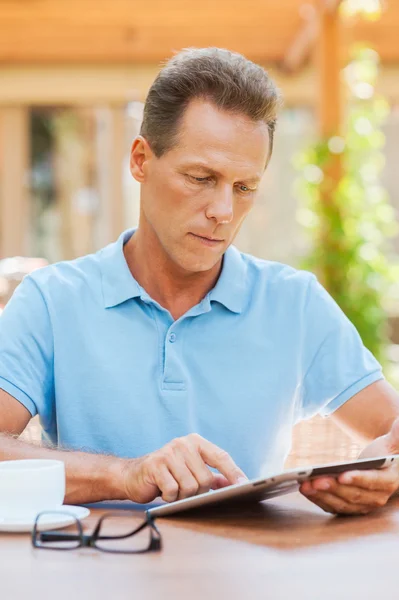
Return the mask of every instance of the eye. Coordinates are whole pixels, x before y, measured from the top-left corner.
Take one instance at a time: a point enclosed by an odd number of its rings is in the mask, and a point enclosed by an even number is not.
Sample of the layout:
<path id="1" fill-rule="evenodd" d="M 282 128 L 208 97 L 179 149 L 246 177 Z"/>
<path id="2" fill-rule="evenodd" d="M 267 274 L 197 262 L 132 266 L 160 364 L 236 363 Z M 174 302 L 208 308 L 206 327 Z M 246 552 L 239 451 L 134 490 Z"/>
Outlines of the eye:
<path id="1" fill-rule="evenodd" d="M 211 177 L 199 177 L 188 174 L 188 176 L 190 179 L 200 183 L 206 182 L 211 180 Z"/>
<path id="2" fill-rule="evenodd" d="M 256 188 L 250 188 L 247 186 L 243 184 L 239 184 L 238 187 L 238 188 L 240 191 L 240 192 L 245 194 L 252 193 L 256 191 Z"/>

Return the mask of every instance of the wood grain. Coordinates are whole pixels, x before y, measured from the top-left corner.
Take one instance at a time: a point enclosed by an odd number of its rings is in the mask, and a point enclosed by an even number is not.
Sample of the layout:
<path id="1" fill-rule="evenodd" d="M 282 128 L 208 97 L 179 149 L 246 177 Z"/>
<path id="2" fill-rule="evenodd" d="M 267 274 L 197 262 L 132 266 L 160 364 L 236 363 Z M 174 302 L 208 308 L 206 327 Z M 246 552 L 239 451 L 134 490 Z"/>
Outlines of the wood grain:
<path id="1" fill-rule="evenodd" d="M 158 62 L 170 56 L 173 51 L 188 46 L 202 46 L 215 45 L 242 52 L 251 59 L 266 63 L 281 63 L 293 42 L 306 24 L 306 7 L 320 5 L 314 0 L 247 0 L 244 6 L 241 0 L 147 0 L 143 2 L 131 0 L 0 0 L 0 64 L 60 64 L 95 63 Z M 360 20 L 349 21 L 346 26 L 348 39 L 369 42 L 381 55 L 383 62 L 399 62 L 399 48 L 396 38 L 399 25 L 399 3 L 393 0 L 385 3 L 385 11 L 379 21 L 370 23 Z"/>

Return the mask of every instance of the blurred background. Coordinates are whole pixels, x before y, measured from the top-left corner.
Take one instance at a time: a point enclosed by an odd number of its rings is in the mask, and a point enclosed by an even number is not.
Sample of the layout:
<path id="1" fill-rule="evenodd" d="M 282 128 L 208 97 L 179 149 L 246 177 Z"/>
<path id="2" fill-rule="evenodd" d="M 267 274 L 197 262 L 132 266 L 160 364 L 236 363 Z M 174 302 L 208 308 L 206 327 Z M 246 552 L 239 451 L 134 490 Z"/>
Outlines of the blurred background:
<path id="1" fill-rule="evenodd" d="M 365 344 L 382 361 L 388 378 L 398 386 L 399 298 L 398 158 L 399 132 L 399 1 L 393 0 L 227 0 L 111 0 L 0 0 L 0 311 L 25 273 L 48 263 L 69 259 L 97 250 L 117 238 L 121 231 L 138 223 L 139 187 L 128 172 L 130 144 L 139 130 L 145 96 L 163 61 L 183 47 L 220 46 L 240 53 L 266 67 L 281 89 L 285 100 L 277 128 L 274 153 L 257 204 L 238 235 L 237 246 L 245 252 L 314 271 L 359 330 Z M 296 427 L 293 448 L 287 466 L 356 456 L 360 448 L 330 422 L 317 418 Z M 36 440 L 38 430 L 35 424 L 24 435 Z"/>

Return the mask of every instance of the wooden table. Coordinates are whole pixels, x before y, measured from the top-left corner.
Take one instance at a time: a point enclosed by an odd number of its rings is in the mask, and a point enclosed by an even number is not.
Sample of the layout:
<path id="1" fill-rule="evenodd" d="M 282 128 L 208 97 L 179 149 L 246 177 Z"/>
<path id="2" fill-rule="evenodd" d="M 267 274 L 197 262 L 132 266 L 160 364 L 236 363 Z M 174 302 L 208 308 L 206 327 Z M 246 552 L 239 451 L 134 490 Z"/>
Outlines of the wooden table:
<path id="1" fill-rule="evenodd" d="M 249 508 L 209 512 L 201 516 L 191 515 L 157 520 L 165 543 L 161 553 L 131 556 L 116 556 L 88 549 L 65 552 L 37 550 L 31 548 L 29 534 L 0 534 L 0 596 L 1 600 L 54 599 L 60 600 L 149 599 L 166 600 L 224 598 L 256 599 L 260 598 L 281 599 L 285 598 L 325 600 L 392 599 L 399 597 L 399 498 L 391 501 L 388 506 L 367 517 L 333 517 L 326 514 L 297 493 Z M 96 508 L 85 522 L 88 529 L 94 523 L 102 511 Z M 137 523 L 142 515 L 137 512 Z"/>

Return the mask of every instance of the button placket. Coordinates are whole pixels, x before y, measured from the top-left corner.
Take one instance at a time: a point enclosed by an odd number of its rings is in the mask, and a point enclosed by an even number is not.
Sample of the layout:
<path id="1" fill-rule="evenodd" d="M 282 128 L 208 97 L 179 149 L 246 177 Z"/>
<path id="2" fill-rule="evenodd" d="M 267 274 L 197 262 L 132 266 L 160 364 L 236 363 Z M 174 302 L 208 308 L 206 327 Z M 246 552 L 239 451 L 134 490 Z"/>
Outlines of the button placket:
<path id="1" fill-rule="evenodd" d="M 163 389 L 168 390 L 186 390 L 186 383 L 182 378 L 180 362 L 182 358 L 178 355 L 181 350 L 179 342 L 181 336 L 175 333 L 170 326 L 166 334 L 165 338 L 164 353 L 165 351 L 164 373 L 162 385 Z M 176 322 L 172 325 L 176 328 Z"/>

